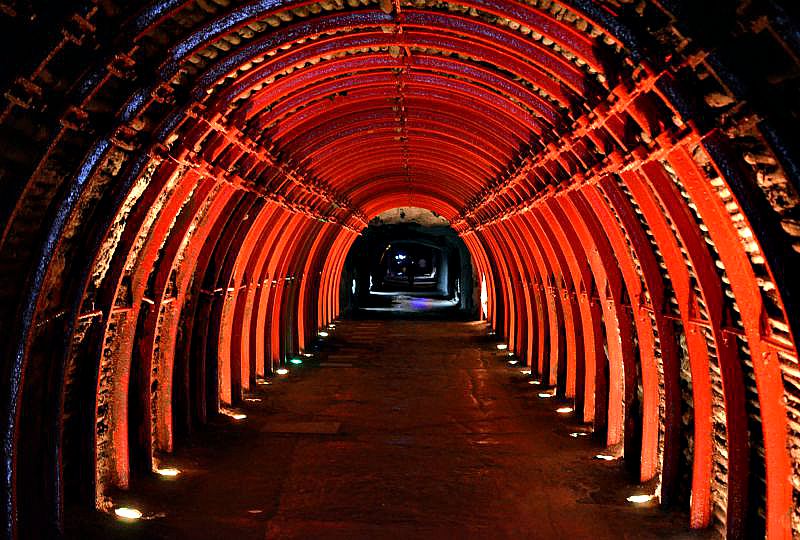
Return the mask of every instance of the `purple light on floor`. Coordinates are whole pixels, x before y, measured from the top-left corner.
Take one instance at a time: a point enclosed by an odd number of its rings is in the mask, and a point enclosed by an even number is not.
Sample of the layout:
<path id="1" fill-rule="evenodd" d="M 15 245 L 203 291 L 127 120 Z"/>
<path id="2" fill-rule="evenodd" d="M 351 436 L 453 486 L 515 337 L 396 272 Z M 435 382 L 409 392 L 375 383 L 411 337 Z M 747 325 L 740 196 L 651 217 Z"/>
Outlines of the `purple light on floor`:
<path id="1" fill-rule="evenodd" d="M 423 310 L 428 309 L 431 303 L 431 300 L 426 298 L 413 298 L 410 303 L 411 307 L 416 310 Z"/>

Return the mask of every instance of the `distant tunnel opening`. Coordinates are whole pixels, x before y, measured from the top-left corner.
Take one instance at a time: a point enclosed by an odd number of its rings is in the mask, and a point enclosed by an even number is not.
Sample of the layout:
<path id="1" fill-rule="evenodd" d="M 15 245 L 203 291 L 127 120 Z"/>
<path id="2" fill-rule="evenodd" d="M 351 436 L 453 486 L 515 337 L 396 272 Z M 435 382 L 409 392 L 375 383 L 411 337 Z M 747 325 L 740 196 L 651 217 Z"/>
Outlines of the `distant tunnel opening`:
<path id="1" fill-rule="evenodd" d="M 354 316 L 384 316 L 420 313 L 450 315 L 462 318 L 474 318 L 478 316 L 476 295 L 478 291 L 469 250 L 447 221 L 427 210 L 416 208 L 402 208 L 385 212 L 370 221 L 369 225 L 353 243 L 344 265 L 343 284 L 351 284 L 342 291 L 341 305 Z"/>

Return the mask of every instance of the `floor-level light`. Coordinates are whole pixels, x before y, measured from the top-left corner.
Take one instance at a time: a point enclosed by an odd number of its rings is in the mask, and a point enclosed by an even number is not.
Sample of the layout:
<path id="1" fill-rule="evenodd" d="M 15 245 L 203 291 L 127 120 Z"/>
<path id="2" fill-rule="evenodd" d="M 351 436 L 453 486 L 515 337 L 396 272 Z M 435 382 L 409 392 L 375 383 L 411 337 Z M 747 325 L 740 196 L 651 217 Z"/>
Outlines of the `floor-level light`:
<path id="1" fill-rule="evenodd" d="M 119 507 L 114 510 L 115 515 L 120 518 L 126 520 L 136 520 L 141 519 L 143 515 L 141 511 L 137 509 L 129 507 Z"/>
<path id="2" fill-rule="evenodd" d="M 289 373 L 288 369 L 284 368 L 279 368 L 274 372 L 279 375 L 285 375 Z"/>
<path id="3" fill-rule="evenodd" d="M 508 344 L 502 343 L 498 344 L 497 343 L 496 348 L 499 350 L 507 350 L 508 348 Z"/>
<path id="4" fill-rule="evenodd" d="M 329 335 L 330 334 L 326 331 L 321 331 L 317 334 L 321 337 L 328 337 Z"/>
<path id="5" fill-rule="evenodd" d="M 290 361 L 291 364 L 295 365 L 299 365 L 303 363 L 303 361 L 299 358 L 292 358 Z"/>
<path id="6" fill-rule="evenodd" d="M 567 406 L 563 407 L 561 407 L 557 409 L 556 410 L 557 413 L 562 414 L 567 414 L 572 412 L 575 410 L 571 407 Z"/>
<path id="7" fill-rule="evenodd" d="M 598 454 L 594 456 L 595 458 L 596 459 L 604 461 L 611 461 L 616 459 L 614 456 L 606 454 Z"/>
<path id="8" fill-rule="evenodd" d="M 220 409 L 220 413 L 225 415 L 235 420 L 242 420 L 247 418 L 247 415 L 239 412 L 227 409 Z"/>
<path id="9" fill-rule="evenodd" d="M 155 469 L 156 474 L 165 477 L 176 477 L 180 474 L 180 470 L 176 468 L 171 467 L 161 468 L 160 467 Z"/>
<path id="10" fill-rule="evenodd" d="M 649 502 L 654 499 L 655 495 L 643 494 L 630 495 L 632 496 L 627 497 L 626 501 L 636 504 L 641 504 Z"/>

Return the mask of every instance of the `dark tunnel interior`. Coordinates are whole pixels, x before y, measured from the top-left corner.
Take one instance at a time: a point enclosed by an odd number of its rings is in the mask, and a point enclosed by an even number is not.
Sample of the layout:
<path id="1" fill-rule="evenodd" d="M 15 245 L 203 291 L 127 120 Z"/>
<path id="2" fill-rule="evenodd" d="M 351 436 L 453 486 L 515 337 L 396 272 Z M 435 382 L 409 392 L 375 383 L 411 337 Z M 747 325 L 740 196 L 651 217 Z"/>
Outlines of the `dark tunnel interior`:
<path id="1" fill-rule="evenodd" d="M 0 538 L 664 538 L 799 538 L 800 529 L 800 3 L 790 0 L 0 0 L 0 329 Z"/>
<path id="2" fill-rule="evenodd" d="M 375 217 L 353 244 L 344 264 L 343 297 L 341 301 L 345 315 L 360 317 L 393 316 L 420 314 L 448 316 L 469 319 L 478 319 L 478 288 L 469 251 L 464 243 L 446 220 L 428 211 L 415 208 L 400 208 Z"/>

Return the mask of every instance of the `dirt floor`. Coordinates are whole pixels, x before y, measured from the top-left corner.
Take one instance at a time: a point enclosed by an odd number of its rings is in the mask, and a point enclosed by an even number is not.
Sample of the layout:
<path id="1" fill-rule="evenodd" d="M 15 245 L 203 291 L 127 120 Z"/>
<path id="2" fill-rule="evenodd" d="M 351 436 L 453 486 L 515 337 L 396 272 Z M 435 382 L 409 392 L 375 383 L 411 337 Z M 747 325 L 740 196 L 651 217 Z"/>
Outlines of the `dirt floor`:
<path id="1" fill-rule="evenodd" d="M 603 445 L 592 437 L 573 437 L 569 434 L 585 429 L 570 416 L 554 412 L 567 402 L 537 396 L 544 388 L 530 384 L 522 366 L 509 364 L 506 352 L 498 351 L 483 322 L 367 319 L 339 322 L 318 354 L 254 390 L 240 408 L 247 419 L 218 418 L 163 464 L 183 471 L 176 479 L 141 479 L 130 492 L 115 496 L 115 503 L 139 507 L 147 518 L 130 524 L 102 514 L 68 520 L 70 536 L 78 538 L 307 539 L 544 539 L 699 538 L 687 530 L 688 519 L 685 514 L 664 512 L 655 505 L 636 506 L 626 501 L 628 495 L 646 492 L 644 487 L 630 483 L 620 462 L 593 459 Z"/>

